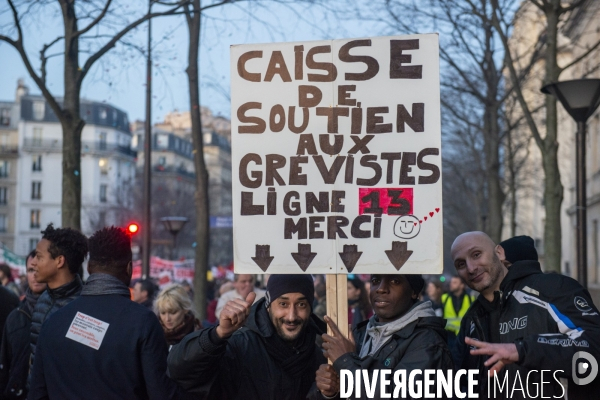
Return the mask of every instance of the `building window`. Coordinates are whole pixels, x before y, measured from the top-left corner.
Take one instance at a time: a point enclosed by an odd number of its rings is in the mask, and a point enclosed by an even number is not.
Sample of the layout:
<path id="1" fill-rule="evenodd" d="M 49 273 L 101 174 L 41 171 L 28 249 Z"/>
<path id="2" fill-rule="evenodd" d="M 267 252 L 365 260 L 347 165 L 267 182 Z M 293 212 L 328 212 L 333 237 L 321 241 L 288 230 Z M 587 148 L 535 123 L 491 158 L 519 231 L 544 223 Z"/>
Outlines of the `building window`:
<path id="1" fill-rule="evenodd" d="M 33 158 L 32 171 L 42 171 L 42 155 L 34 155 Z"/>
<path id="2" fill-rule="evenodd" d="M 33 119 L 36 120 L 42 120 L 44 119 L 45 111 L 45 102 L 41 101 L 35 101 L 33 104 Z"/>
<path id="3" fill-rule="evenodd" d="M 5 126 L 9 126 L 10 124 L 11 109 L 9 108 L 1 108 L 0 111 L 0 125 Z"/>
<path id="4" fill-rule="evenodd" d="M 158 164 L 161 166 L 165 166 L 166 164 L 166 157 L 162 156 L 158 158 Z"/>
<path id="5" fill-rule="evenodd" d="M 160 149 L 168 149 L 169 147 L 169 135 L 165 134 L 161 134 L 156 136 L 156 147 Z"/>
<path id="6" fill-rule="evenodd" d="M 42 127 L 34 127 L 33 130 L 33 141 L 32 141 L 34 146 L 41 146 L 42 144 L 43 131 Z"/>
<path id="7" fill-rule="evenodd" d="M 30 228 L 32 229 L 36 228 L 40 228 L 40 217 L 41 211 L 38 209 L 32 209 L 30 215 Z"/>
<path id="8" fill-rule="evenodd" d="M 36 249 L 38 241 L 40 241 L 36 238 L 30 238 L 29 241 L 29 249 L 30 253 L 31 251 Z"/>
<path id="9" fill-rule="evenodd" d="M 107 202 L 107 186 L 106 184 L 102 184 L 101 186 L 100 184 L 100 202 Z"/>
<path id="10" fill-rule="evenodd" d="M 0 161 L 0 178 L 4 178 L 9 176 L 10 170 L 10 165 L 9 161 L 3 160 L 5 161 Z"/>
<path id="11" fill-rule="evenodd" d="M 99 110 L 99 116 L 100 120 L 105 121 L 107 118 L 107 109 L 103 107 L 102 106 Z"/>
<path id="12" fill-rule="evenodd" d="M 0 187 L 0 205 L 5 205 L 7 204 L 8 192 L 8 188 L 6 187 Z"/>
<path id="13" fill-rule="evenodd" d="M 0 232 L 7 232 L 7 215 L 5 214 L 0 214 Z"/>
<path id="14" fill-rule="evenodd" d="M 107 148 L 107 136 L 106 132 L 101 132 L 99 136 L 99 150 L 106 150 Z"/>
<path id="15" fill-rule="evenodd" d="M 33 181 L 32 184 L 31 200 L 40 200 L 41 198 L 41 186 L 42 182 L 40 181 Z"/>
<path id="16" fill-rule="evenodd" d="M 104 158 L 101 158 L 99 161 L 99 165 L 100 171 L 102 175 L 107 175 L 108 173 L 108 160 Z"/>

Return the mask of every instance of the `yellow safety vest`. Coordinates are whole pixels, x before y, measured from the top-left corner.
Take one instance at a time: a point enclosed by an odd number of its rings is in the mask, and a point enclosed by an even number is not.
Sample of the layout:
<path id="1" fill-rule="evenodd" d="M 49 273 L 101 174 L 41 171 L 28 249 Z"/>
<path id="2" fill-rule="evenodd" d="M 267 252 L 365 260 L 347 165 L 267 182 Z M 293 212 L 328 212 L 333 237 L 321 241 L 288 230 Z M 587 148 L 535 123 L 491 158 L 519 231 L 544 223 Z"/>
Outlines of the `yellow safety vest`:
<path id="1" fill-rule="evenodd" d="M 455 311 L 453 303 L 450 294 L 446 293 L 442 295 L 441 299 L 443 306 L 443 316 L 447 321 L 445 329 L 450 331 L 457 335 L 460 329 L 460 325 L 462 318 L 466 313 L 474 299 L 474 297 L 467 294 L 464 295 L 462 305 L 457 315 Z"/>

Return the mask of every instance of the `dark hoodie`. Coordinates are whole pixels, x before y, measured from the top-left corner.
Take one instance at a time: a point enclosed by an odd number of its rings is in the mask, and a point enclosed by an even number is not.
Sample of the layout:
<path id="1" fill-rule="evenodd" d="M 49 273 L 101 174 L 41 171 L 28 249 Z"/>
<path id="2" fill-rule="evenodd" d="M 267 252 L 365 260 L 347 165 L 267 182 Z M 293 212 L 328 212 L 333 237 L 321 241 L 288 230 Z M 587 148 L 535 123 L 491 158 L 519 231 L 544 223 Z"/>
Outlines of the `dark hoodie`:
<path id="1" fill-rule="evenodd" d="M 305 399 L 310 389 L 316 390 L 314 385 L 316 369 L 327 361 L 313 340 L 325 330 L 325 324 L 312 313 L 302 341 L 289 345 L 281 340 L 269 318 L 263 298 L 254 304 L 245 325 L 233 334 L 229 339 L 219 340 L 214 328 L 202 329 L 187 336 L 170 351 L 168 359 L 168 374 L 174 380 L 187 392 L 211 399 L 225 399 L 296 400 Z"/>
<path id="2" fill-rule="evenodd" d="M 413 370 L 440 369 L 446 371 L 453 368 L 452 358 L 446 342 L 445 320 L 435 316 L 420 317 L 392 334 L 388 341 L 373 354 L 361 358 L 360 356 L 368 325 L 370 321 L 376 322 L 376 315 L 369 321 L 362 321 L 353 332 L 358 350 L 354 353 L 347 353 L 336 360 L 333 366 L 339 374 L 342 369 L 352 371 L 353 376 L 356 370 L 368 370 L 371 376 L 375 370 L 406 370 L 406 377 Z M 378 387 L 375 391 L 375 398 L 379 398 L 380 391 Z M 363 397 L 357 397 L 367 399 L 364 387 L 361 393 Z M 412 308 L 423 304 L 418 302 Z M 387 393 L 392 392 L 388 387 Z M 433 392 L 438 389 L 429 390 Z"/>
<path id="3" fill-rule="evenodd" d="M 494 302 L 489 302 L 480 295 L 461 321 L 461 327 L 453 353 L 456 369 L 480 369 L 479 398 L 542 398 L 541 386 L 544 396 L 562 398 L 565 391 L 556 379 L 561 376 L 569 380 L 568 391 L 569 399 L 597 399 L 600 378 L 585 386 L 576 385 L 573 381 L 572 358 L 579 351 L 585 351 L 600 361 L 600 316 L 588 292 L 574 279 L 559 274 L 543 273 L 537 261 L 521 261 L 513 263 L 500 286 L 500 291 L 494 293 Z M 499 382 L 508 374 L 509 391 L 496 389 L 496 396 L 491 382 L 487 381 L 487 369 L 483 364 L 488 357 L 470 355 L 469 348 L 464 342 L 465 336 L 492 343 L 514 343 L 519 353 L 519 361 L 504 368 L 500 375 Z M 512 390 L 513 384 L 518 383 L 517 374 L 521 377 L 523 389 Z M 541 375 L 542 370 L 551 371 Z"/>

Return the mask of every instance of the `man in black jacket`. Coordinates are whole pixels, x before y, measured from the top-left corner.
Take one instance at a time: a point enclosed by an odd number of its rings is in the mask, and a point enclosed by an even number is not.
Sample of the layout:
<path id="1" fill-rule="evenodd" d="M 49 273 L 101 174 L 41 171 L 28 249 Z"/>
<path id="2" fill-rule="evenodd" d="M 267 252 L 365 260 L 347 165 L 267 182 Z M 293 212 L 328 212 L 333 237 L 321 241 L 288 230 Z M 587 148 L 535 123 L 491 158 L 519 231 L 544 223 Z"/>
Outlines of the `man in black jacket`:
<path id="1" fill-rule="evenodd" d="M 46 284 L 36 282 L 34 278 L 34 270 L 31 264 L 36 252 L 32 251 L 26 259 L 26 274 L 28 286 L 25 296 L 17 309 L 13 310 L 7 319 L 3 332 L 0 353 L 0 400 L 25 399 L 27 396 L 27 378 L 29 370 L 30 346 L 31 315 L 39 297 L 46 288 Z"/>
<path id="2" fill-rule="evenodd" d="M 158 319 L 150 310 L 130 300 L 129 284 L 132 271 L 131 238 L 123 228 L 110 227 L 98 231 L 89 238 L 90 257 L 88 265 L 89 277 L 80 297 L 58 311 L 44 324 L 39 339 L 36 359 L 33 369 L 29 399 L 138 399 L 168 400 L 176 395 L 176 385 L 166 375 L 167 345 Z"/>
<path id="3" fill-rule="evenodd" d="M 320 349 L 315 344 L 316 335 L 322 333 L 325 324 L 311 312 L 314 296 L 314 285 L 310 275 L 272 275 L 268 280 L 266 297 L 253 304 L 256 294 L 250 291 L 245 300 L 237 299 L 230 300 L 224 307 L 217 327 L 204 329 L 190 334 L 171 350 L 168 359 L 168 375 L 187 391 L 208 399 L 247 399 L 268 400 L 305 399 L 310 389 L 315 390 L 315 372 L 325 360 Z"/>
<path id="4" fill-rule="evenodd" d="M 456 238 L 452 246 L 451 252 L 457 272 L 465 279 L 467 285 L 481 294 L 462 320 L 457 346 L 453 352 L 457 369 L 479 369 L 479 398 L 562 398 L 566 391 L 559 378 L 568 378 L 568 399 L 597 398 L 599 378 L 587 386 L 580 386 L 573 381 L 577 372 L 572 370 L 573 359 L 576 353 L 583 351 L 600 361 L 600 316 L 588 292 L 576 281 L 563 275 L 542 273 L 539 263 L 530 258 L 537 258 L 532 239 L 520 238 L 502 243 L 509 250 L 497 245 L 483 232 L 468 232 Z M 488 370 L 499 372 L 498 378 L 488 379 Z M 500 388 L 506 378 L 508 385 Z"/>
<path id="5" fill-rule="evenodd" d="M 446 343 L 445 321 L 435 315 L 430 301 L 421 302 L 418 298 L 424 286 L 424 281 L 421 275 L 385 275 L 373 274 L 371 278 L 370 299 L 375 313 L 370 319 L 359 324 L 353 333 L 355 340 L 345 338 L 330 318 L 326 317 L 327 322 L 332 328 L 334 335 L 323 334 L 325 354 L 332 362 L 333 366 L 325 364 L 318 369 L 316 383 L 321 395 L 313 398 L 331 398 L 338 395 L 339 387 L 339 377 L 341 370 L 349 370 L 354 377 L 356 370 L 367 370 L 372 377 L 374 370 L 386 369 L 394 371 L 405 370 L 407 377 L 412 370 L 440 369 L 446 371 L 453 368 L 452 358 Z M 375 399 L 382 393 L 378 386 L 375 391 Z M 367 393 L 363 385 L 361 392 L 366 398 Z M 393 393 L 390 386 L 386 393 Z"/>
<path id="6" fill-rule="evenodd" d="M 31 332 L 31 366 L 34 362 L 37 342 L 43 323 L 58 310 L 78 297 L 82 288 L 82 282 L 78 274 L 88 250 L 87 238 L 79 231 L 69 228 L 61 228 L 55 229 L 52 223 L 42 232 L 42 238 L 38 243 L 35 250 L 36 254 L 31 264 L 34 270 L 34 277 L 37 282 L 47 284 L 47 289 L 39 298 L 32 313 Z"/>

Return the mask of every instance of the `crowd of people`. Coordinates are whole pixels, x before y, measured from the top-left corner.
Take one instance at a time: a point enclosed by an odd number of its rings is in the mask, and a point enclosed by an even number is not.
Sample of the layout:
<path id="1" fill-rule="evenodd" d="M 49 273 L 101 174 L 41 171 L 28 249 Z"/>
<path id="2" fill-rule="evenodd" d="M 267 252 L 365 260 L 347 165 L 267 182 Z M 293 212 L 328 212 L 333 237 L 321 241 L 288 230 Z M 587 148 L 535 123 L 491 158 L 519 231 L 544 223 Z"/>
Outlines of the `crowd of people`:
<path id="1" fill-rule="evenodd" d="M 325 399 L 340 398 L 340 371 L 406 370 L 439 370 L 478 369 L 478 398 L 489 398 L 487 376 L 491 370 L 503 376 L 527 376 L 527 389 L 542 388 L 547 397 L 576 399 L 595 398 L 600 388 L 599 378 L 587 386 L 573 384 L 572 358 L 582 347 L 600 361 L 600 316 L 587 290 L 567 276 L 542 273 L 532 238 L 521 236 L 496 244 L 483 232 L 468 232 L 455 239 L 451 251 L 456 273 L 445 288 L 437 277 L 427 282 L 422 275 L 391 274 L 347 275 L 348 321 L 353 332 L 343 336 L 335 322 L 327 316 L 325 277 L 306 274 L 264 276 L 260 285 L 254 275 L 238 274 L 233 281 L 215 282 L 203 322 L 194 309 L 191 285 L 171 285 L 161 288 L 150 279 L 132 282 L 131 238 L 123 228 L 105 227 L 88 238 L 71 228 L 54 228 L 50 223 L 26 262 L 25 290 L 21 292 L 6 269 L 0 265 L 0 399 Z M 568 390 L 539 374 L 539 370 L 560 370 Z M 522 392 L 502 393 L 497 398 L 517 398 Z M 81 268 L 87 256 L 87 276 L 83 283 Z"/>

